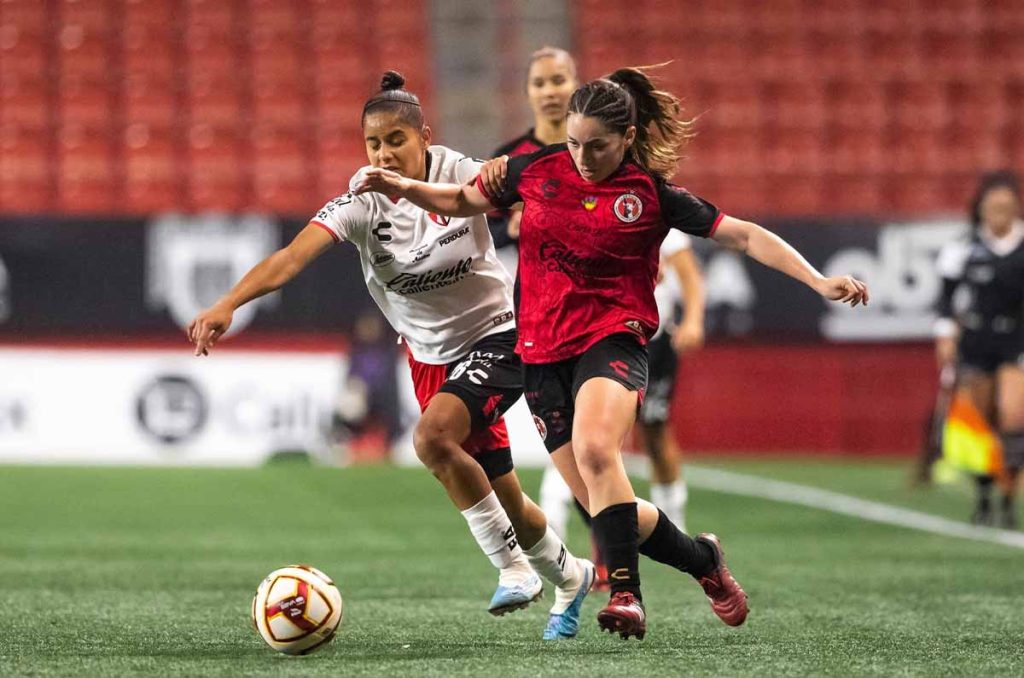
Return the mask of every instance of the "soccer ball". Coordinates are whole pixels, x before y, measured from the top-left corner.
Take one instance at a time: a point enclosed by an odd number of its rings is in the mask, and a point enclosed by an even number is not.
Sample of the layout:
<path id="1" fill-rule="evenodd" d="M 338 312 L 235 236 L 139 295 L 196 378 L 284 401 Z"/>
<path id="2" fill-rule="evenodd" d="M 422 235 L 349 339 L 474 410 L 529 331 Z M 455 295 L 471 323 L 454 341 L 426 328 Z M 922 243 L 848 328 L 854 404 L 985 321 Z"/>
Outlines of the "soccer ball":
<path id="1" fill-rule="evenodd" d="M 258 588 L 252 604 L 252 621 L 258 633 L 270 647 L 285 654 L 294 655 L 308 654 L 328 643 L 333 637 L 342 620 L 343 608 L 341 594 L 330 578 L 320 570 L 307 565 L 293 565 L 270 572 Z"/>

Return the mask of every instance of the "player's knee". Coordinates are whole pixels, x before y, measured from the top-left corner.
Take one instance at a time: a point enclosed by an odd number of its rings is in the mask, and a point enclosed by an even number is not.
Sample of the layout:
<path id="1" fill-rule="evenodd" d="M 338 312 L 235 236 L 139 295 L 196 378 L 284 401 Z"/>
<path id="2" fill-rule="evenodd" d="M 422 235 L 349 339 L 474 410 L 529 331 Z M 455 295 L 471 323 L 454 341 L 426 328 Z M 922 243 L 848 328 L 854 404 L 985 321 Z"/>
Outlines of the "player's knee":
<path id="1" fill-rule="evenodd" d="M 421 420 L 414 429 L 413 443 L 417 456 L 424 465 L 432 469 L 452 462 L 456 452 L 453 443 L 450 429 L 441 422 Z"/>
<path id="2" fill-rule="evenodd" d="M 601 476 L 616 464 L 617 449 L 611 441 L 605 440 L 599 436 L 585 438 L 579 442 L 573 441 L 577 464 L 581 473 L 592 477 Z"/>

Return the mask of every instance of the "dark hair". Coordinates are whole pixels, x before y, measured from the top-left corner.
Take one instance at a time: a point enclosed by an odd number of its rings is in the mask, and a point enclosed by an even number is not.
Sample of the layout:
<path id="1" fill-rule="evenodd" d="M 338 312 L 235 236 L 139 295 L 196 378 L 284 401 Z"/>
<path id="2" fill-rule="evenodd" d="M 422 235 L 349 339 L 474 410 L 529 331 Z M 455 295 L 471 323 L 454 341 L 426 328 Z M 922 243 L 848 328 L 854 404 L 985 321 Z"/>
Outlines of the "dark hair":
<path id="1" fill-rule="evenodd" d="M 1004 169 L 985 173 L 979 178 L 978 186 L 970 204 L 970 218 L 972 228 L 977 229 L 981 224 L 981 203 L 989 191 L 999 188 L 1006 188 L 1012 191 L 1020 204 L 1022 201 L 1022 197 L 1019 179 L 1016 173 L 1011 170 Z"/>
<path id="2" fill-rule="evenodd" d="M 424 118 L 421 105 L 416 95 L 404 89 L 405 81 L 404 77 L 398 72 L 389 70 L 385 72 L 381 80 L 380 91 L 367 100 L 363 108 L 361 119 L 361 124 L 365 124 L 365 117 L 372 110 L 376 112 L 384 111 L 397 113 L 402 122 L 421 130 L 424 125 Z"/>
<path id="3" fill-rule="evenodd" d="M 693 121 L 680 119 L 682 108 L 679 99 L 669 92 L 657 89 L 646 72 L 665 64 L 655 66 L 622 68 L 603 78 L 591 81 L 578 88 L 570 99 L 569 112 L 598 118 L 607 127 L 623 135 L 631 124 L 636 127 L 636 138 L 631 149 L 635 161 L 647 171 L 667 180 L 675 171 L 682 149 L 693 134 Z"/>

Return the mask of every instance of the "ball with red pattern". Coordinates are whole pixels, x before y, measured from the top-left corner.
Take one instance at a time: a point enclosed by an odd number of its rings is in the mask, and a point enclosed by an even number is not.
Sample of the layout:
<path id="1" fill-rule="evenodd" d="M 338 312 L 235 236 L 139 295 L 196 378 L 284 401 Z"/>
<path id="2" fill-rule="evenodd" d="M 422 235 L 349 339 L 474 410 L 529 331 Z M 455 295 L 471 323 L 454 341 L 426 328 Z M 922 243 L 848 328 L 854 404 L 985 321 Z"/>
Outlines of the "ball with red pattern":
<path id="1" fill-rule="evenodd" d="M 294 565 L 276 570 L 268 575 L 259 586 L 252 604 L 252 621 L 258 633 L 269 646 L 283 653 L 293 655 L 308 654 L 328 643 L 333 637 L 342 620 L 343 605 L 340 593 L 332 580 L 320 570 L 307 565 Z"/>

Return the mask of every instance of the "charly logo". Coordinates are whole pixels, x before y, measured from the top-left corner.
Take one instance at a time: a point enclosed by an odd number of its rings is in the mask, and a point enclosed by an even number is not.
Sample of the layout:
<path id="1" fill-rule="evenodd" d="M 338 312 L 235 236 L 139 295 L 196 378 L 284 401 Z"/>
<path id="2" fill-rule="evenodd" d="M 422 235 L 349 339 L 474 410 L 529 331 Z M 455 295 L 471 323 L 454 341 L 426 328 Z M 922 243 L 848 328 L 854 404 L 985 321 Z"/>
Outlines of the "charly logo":
<path id="1" fill-rule="evenodd" d="M 208 405 L 204 395 L 195 382 L 186 377 L 177 375 L 163 375 L 146 384 L 137 396 L 136 407 L 136 417 L 141 428 L 148 434 L 163 443 L 171 444 L 183 442 L 197 434 L 204 426 L 208 418 Z"/>
<path id="2" fill-rule="evenodd" d="M 616 216 L 624 223 L 633 223 L 639 219 L 643 210 L 643 204 L 639 197 L 632 193 L 626 193 L 619 196 L 615 201 L 613 205 L 613 210 Z"/>
<path id="3" fill-rule="evenodd" d="M 435 223 L 440 226 L 445 227 L 449 225 L 451 221 L 451 217 L 439 215 L 434 213 L 428 213 L 428 217 Z"/>
<path id="4" fill-rule="evenodd" d="M 392 223 L 384 221 L 386 222 L 379 222 L 371 231 L 378 241 L 379 242 L 390 242 L 393 238 L 387 231 L 392 228 Z"/>
<path id="5" fill-rule="evenodd" d="M 594 210 L 597 204 L 598 200 L 596 196 L 587 196 L 583 198 L 582 203 L 583 206 L 586 210 L 590 211 Z"/>
<path id="6" fill-rule="evenodd" d="M 371 263 L 373 267 L 383 267 L 395 260 L 395 255 L 389 252 L 381 251 L 377 251 L 372 254 L 371 259 Z"/>
<path id="7" fill-rule="evenodd" d="M 438 270 L 430 270 L 419 274 L 401 273 L 384 283 L 386 288 L 404 296 L 434 290 L 454 284 L 471 274 L 473 258 L 468 257 L 449 267 Z"/>

